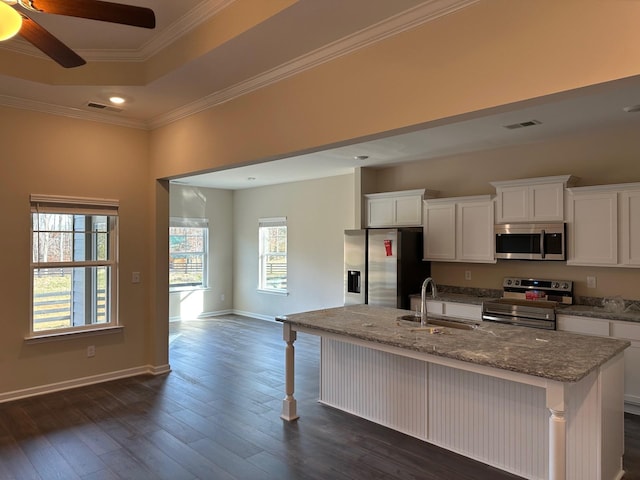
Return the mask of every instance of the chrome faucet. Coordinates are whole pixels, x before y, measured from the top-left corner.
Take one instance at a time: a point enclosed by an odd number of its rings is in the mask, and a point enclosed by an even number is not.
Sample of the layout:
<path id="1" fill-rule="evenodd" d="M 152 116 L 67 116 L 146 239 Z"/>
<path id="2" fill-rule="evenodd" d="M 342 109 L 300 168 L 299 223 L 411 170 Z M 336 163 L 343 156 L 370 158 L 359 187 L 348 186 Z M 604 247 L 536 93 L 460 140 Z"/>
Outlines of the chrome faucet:
<path id="1" fill-rule="evenodd" d="M 437 290 L 436 285 L 432 277 L 427 277 L 424 281 L 422 285 L 421 292 L 421 326 L 425 326 L 427 323 L 427 317 L 426 294 L 427 288 L 430 282 L 431 286 L 432 298 L 435 299 L 437 295 Z"/>

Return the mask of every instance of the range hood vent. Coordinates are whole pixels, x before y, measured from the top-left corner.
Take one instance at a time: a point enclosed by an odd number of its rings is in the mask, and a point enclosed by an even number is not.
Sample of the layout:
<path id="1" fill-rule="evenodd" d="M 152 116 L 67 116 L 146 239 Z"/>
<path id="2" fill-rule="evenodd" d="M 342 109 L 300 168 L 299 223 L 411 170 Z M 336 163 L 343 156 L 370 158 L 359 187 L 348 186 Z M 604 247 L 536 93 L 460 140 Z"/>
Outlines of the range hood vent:
<path id="1" fill-rule="evenodd" d="M 504 128 L 512 130 L 515 129 L 529 127 L 536 125 L 541 125 L 539 124 L 543 123 L 537 120 L 531 120 L 527 121 L 503 126 Z"/>
<path id="2" fill-rule="evenodd" d="M 108 105 L 103 104 L 95 102 L 87 102 L 86 106 L 93 109 L 103 110 L 117 113 L 122 112 L 122 109 Z"/>

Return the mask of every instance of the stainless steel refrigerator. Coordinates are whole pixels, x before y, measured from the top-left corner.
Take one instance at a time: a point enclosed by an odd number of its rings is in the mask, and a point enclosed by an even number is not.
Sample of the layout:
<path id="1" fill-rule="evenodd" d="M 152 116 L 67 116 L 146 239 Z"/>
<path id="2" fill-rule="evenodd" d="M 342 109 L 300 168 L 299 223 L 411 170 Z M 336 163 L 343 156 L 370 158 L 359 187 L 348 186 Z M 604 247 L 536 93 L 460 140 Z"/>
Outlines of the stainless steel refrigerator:
<path id="1" fill-rule="evenodd" d="M 344 231 L 344 276 L 345 282 L 344 305 L 359 304 L 367 304 L 405 309 L 410 309 L 409 295 L 419 293 L 423 280 L 430 275 L 430 263 L 423 261 L 423 246 L 422 227 L 408 228 L 349 230 Z"/>

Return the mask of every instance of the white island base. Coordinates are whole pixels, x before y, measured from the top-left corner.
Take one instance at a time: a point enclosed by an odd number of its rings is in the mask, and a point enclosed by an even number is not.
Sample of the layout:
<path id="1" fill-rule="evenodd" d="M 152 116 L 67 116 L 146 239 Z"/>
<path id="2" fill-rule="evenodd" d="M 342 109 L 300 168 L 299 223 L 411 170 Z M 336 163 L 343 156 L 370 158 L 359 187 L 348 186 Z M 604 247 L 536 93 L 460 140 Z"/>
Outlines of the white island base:
<path id="1" fill-rule="evenodd" d="M 622 457 L 624 448 L 623 387 L 624 368 L 623 353 L 617 355 L 576 383 L 567 383 L 442 357 L 322 331 L 284 323 L 286 347 L 286 394 L 281 417 L 288 421 L 298 418 L 294 396 L 294 343 L 297 330 L 321 336 L 321 371 L 320 402 L 523 477 L 532 479 L 569 480 L 611 480 L 623 478 Z"/>

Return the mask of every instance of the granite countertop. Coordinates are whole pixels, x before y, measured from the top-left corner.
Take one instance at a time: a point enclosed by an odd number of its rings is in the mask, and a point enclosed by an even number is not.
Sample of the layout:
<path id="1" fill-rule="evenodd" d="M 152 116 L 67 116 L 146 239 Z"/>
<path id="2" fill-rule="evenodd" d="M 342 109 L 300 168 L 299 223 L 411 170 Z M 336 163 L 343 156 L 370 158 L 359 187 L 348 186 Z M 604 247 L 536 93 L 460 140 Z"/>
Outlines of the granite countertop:
<path id="1" fill-rule="evenodd" d="M 485 301 L 494 300 L 500 297 L 500 295 L 490 295 L 492 294 L 483 295 L 460 293 L 444 292 L 438 293 L 434 299 L 429 292 L 427 300 L 432 301 L 438 301 L 469 304 L 480 305 Z M 421 294 L 414 294 L 409 296 L 411 297 L 421 299 Z"/>
<path id="2" fill-rule="evenodd" d="M 417 322 L 398 320 L 399 316 L 413 313 L 408 311 L 368 305 L 353 305 L 294 314 L 278 317 L 278 321 L 315 330 L 336 334 L 471 363 L 535 376 L 562 382 L 575 382 L 581 379 L 629 346 L 631 342 L 609 338 L 578 335 L 566 332 L 544 330 L 486 322 L 471 330 L 436 326 L 439 333 L 430 333 L 424 330 L 413 330 L 420 326 Z"/>
<path id="3" fill-rule="evenodd" d="M 624 321 L 640 323 L 640 310 L 633 310 L 621 312 L 611 312 L 606 310 L 602 307 L 591 306 L 587 305 L 559 305 L 556 310 L 556 314 L 561 314 L 605 319 L 610 320 Z"/>
<path id="4" fill-rule="evenodd" d="M 622 312 L 611 312 L 606 310 L 601 306 L 581 304 L 574 304 L 568 305 L 562 304 L 558 304 L 556 310 L 558 314 L 562 314 L 621 321 L 635 322 L 640 323 L 640 302 L 635 302 L 631 307 Z M 436 298 L 434 299 L 429 292 L 428 299 L 429 300 L 476 305 L 482 305 L 483 302 L 501 298 L 502 295 L 500 290 L 470 288 L 466 289 L 457 287 L 459 291 L 453 292 L 447 290 L 453 287 L 445 287 L 443 292 L 438 291 Z M 409 297 L 421 299 L 421 294 L 413 294 Z"/>

